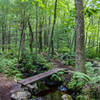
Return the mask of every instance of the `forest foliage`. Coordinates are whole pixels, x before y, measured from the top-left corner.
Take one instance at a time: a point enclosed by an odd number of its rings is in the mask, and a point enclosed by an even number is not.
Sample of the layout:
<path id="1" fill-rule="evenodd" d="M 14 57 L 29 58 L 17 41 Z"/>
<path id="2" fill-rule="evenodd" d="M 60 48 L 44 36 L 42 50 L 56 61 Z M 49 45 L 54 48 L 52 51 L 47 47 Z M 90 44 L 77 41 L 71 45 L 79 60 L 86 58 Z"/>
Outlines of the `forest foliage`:
<path id="1" fill-rule="evenodd" d="M 69 65 L 73 67 L 74 68 L 76 68 L 75 64 L 75 60 L 76 40 L 76 32 L 75 34 L 76 27 L 75 16 L 76 18 L 75 8 L 75 4 L 74 0 L 0 0 L 0 73 L 2 73 L 8 77 L 14 77 L 14 79 L 21 80 L 23 77 L 23 71 L 30 74 L 29 76 L 38 74 L 54 67 L 52 60 L 59 59 L 65 64 L 63 65 Z M 96 96 L 96 90 L 100 83 L 100 72 L 99 70 L 95 72 L 95 65 L 93 65 L 92 61 L 95 61 L 100 62 L 100 1 L 98 0 L 83 0 L 83 3 L 84 11 L 82 11 L 84 16 L 84 34 L 85 38 L 84 42 L 85 46 L 84 48 L 85 52 L 84 53 L 86 61 L 85 63 L 86 73 L 69 71 L 69 73 L 71 73 L 74 75 L 68 85 L 69 89 L 70 88 L 76 89 L 78 86 L 78 89 L 82 89 L 82 90 L 78 96 L 78 100 L 79 100 L 84 97 L 84 91 L 86 92 L 83 87 L 87 85 L 91 87 L 91 91 L 89 90 L 88 93 L 89 96 L 92 95 L 94 99 Z M 59 80 L 62 80 L 60 76 L 63 74 L 63 70 L 62 72 L 52 75 L 52 78 Z M 94 91 L 95 96 L 90 93 Z M 90 99 L 85 99 L 88 100 Z"/>

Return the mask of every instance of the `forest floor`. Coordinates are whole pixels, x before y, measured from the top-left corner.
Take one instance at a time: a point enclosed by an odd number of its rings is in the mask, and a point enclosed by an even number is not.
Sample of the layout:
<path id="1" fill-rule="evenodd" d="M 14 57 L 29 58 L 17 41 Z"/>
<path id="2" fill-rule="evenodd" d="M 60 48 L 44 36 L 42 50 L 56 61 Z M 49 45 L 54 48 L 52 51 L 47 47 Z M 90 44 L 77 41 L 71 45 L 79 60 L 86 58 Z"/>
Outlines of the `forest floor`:
<path id="1" fill-rule="evenodd" d="M 15 89 L 14 82 L 16 85 L 16 83 L 13 79 L 9 79 L 4 76 L 5 75 L 0 74 L 0 100 L 10 100 L 11 93 L 11 89 L 12 91 L 14 87 Z M 74 69 L 68 66 L 63 65 L 63 63 L 59 60 L 54 60 L 52 61 L 54 64 L 55 65 L 59 68 L 67 68 L 69 70 L 74 70 Z M 69 76 L 69 78 L 70 78 L 70 77 Z"/>
<path id="2" fill-rule="evenodd" d="M 11 96 L 10 91 L 11 91 L 13 87 L 13 83 L 14 81 L 13 80 L 9 80 L 1 74 L 0 75 L 0 100 L 10 100 L 10 94 Z"/>

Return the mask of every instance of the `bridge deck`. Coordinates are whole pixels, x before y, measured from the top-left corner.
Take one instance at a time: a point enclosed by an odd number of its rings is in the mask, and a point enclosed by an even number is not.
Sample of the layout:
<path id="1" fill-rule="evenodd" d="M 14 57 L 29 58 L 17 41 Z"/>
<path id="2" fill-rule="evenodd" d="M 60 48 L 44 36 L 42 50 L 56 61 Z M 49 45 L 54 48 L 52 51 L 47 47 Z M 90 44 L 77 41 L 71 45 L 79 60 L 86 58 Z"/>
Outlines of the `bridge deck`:
<path id="1" fill-rule="evenodd" d="M 20 81 L 17 82 L 23 85 L 26 85 L 37 81 L 51 75 L 62 70 L 62 68 L 55 68 L 46 72 L 42 73 L 41 73 L 37 75 L 24 79 Z"/>

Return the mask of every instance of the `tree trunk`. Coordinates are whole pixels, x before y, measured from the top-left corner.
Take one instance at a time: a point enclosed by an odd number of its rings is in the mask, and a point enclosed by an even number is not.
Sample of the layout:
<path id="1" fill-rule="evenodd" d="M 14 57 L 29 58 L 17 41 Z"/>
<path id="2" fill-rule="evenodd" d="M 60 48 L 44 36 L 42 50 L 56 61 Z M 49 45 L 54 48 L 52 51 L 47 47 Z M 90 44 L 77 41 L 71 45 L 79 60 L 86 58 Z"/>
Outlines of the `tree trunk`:
<path id="1" fill-rule="evenodd" d="M 42 19 L 40 18 L 39 30 L 40 28 L 39 32 L 39 52 L 43 51 L 42 50 Z"/>
<path id="2" fill-rule="evenodd" d="M 86 29 L 85 38 L 86 36 L 85 41 L 85 47 L 87 45 L 88 35 L 88 30 L 91 24 L 92 20 L 92 19 L 91 17 L 88 25 Z"/>
<path id="3" fill-rule="evenodd" d="M 97 45 L 96 52 L 99 53 L 99 36 L 100 32 L 99 34 L 100 30 L 99 27 L 100 29 L 100 18 L 99 16 L 98 23 L 98 29 L 97 33 L 98 31 L 97 36 Z"/>
<path id="4" fill-rule="evenodd" d="M 51 33 L 50 44 L 49 48 L 51 48 L 52 52 L 52 57 L 54 54 L 54 42 L 53 41 L 54 31 L 56 20 L 56 14 L 57 4 L 57 0 L 55 0 L 55 4 L 54 13 L 54 19 L 52 29 Z"/>
<path id="5" fill-rule="evenodd" d="M 83 6 L 83 0 L 75 0 L 76 14 L 76 65 L 77 69 L 81 71 L 81 72 L 85 72 L 85 63 L 84 48 L 84 20 L 83 9 L 84 11 Z"/>
<path id="6" fill-rule="evenodd" d="M 12 26 L 11 22 L 11 20 L 9 26 L 8 38 L 8 51 L 10 48 L 11 37 L 10 39 L 11 36 L 11 24 Z"/>
<path id="7" fill-rule="evenodd" d="M 23 47 L 23 43 L 24 31 L 24 23 L 22 21 L 22 26 L 20 38 L 20 42 L 18 54 L 18 63 L 19 65 L 19 61 L 21 53 Z"/>
<path id="8" fill-rule="evenodd" d="M 49 16 L 49 20 L 48 29 L 48 35 L 50 35 L 50 31 L 51 21 L 51 16 Z"/>
<path id="9" fill-rule="evenodd" d="M 37 59 L 37 55 L 38 51 L 37 53 L 38 47 L 38 4 L 36 2 L 36 52 L 35 50 L 36 57 Z"/>
<path id="10" fill-rule="evenodd" d="M 30 22 L 29 20 L 28 23 L 30 35 L 30 52 L 33 53 L 33 46 L 34 36 Z"/>
<path id="11" fill-rule="evenodd" d="M 48 38 L 47 25 L 47 20 L 45 15 L 45 22 L 44 35 L 44 46 L 47 47 L 48 47 Z"/>
<path id="12" fill-rule="evenodd" d="M 5 49 L 5 24 L 3 22 L 2 29 L 2 51 L 6 50 Z"/>
<path id="13" fill-rule="evenodd" d="M 16 35 L 15 40 L 15 45 L 16 43 L 15 48 L 17 45 L 17 43 L 18 39 L 17 41 L 18 37 L 18 30 L 16 30 L 16 34 L 15 37 Z"/>
<path id="14" fill-rule="evenodd" d="M 17 67 L 19 65 L 20 55 L 22 55 L 23 57 L 25 49 L 24 43 L 25 45 L 25 32 L 24 32 L 27 26 L 27 19 L 26 21 L 23 17 L 21 23 L 21 30 L 20 41 L 18 53 L 18 63 Z M 22 52 L 21 53 L 21 51 L 22 51 Z"/>

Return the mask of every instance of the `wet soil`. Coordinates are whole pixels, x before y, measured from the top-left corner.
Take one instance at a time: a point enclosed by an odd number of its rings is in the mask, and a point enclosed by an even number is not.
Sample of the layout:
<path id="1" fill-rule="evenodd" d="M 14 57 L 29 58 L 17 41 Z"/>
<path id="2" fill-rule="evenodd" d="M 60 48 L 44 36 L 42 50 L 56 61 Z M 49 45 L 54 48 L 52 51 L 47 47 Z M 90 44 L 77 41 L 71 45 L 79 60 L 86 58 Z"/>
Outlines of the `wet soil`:
<path id="1" fill-rule="evenodd" d="M 0 75 L 0 100 L 10 100 L 10 95 L 11 95 L 10 91 L 11 91 L 13 87 L 13 83 L 14 81 L 9 80 L 1 74 Z"/>

